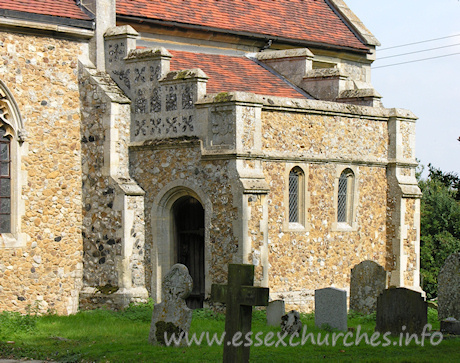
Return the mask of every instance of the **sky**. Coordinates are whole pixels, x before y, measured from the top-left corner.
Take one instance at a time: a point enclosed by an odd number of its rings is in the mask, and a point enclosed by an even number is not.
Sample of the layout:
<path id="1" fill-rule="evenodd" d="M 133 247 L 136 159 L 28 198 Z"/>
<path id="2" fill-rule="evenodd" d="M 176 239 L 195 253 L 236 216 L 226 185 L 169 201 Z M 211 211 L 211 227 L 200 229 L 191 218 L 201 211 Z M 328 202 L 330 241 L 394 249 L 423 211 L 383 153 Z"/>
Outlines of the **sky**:
<path id="1" fill-rule="evenodd" d="M 409 109 L 419 118 L 416 125 L 416 156 L 425 167 L 424 178 L 429 163 L 445 172 L 455 172 L 460 176 L 460 105 L 460 0 L 345 0 L 350 9 L 357 15 L 380 42 L 381 46 L 377 48 L 377 59 L 372 66 L 372 85 L 383 96 L 382 101 L 385 107 Z M 398 46 L 418 42 L 424 42 L 415 45 L 392 48 Z M 439 58 L 414 62 L 419 59 L 438 57 Z M 382 67 L 387 65 L 404 62 L 411 63 Z M 399 56 L 404 53 L 414 53 L 409 55 Z M 424 51 L 433 48 L 441 48 L 436 50 Z M 439 38 L 445 38 L 434 41 L 426 41 Z M 459 53 L 451 56 L 445 55 Z"/>

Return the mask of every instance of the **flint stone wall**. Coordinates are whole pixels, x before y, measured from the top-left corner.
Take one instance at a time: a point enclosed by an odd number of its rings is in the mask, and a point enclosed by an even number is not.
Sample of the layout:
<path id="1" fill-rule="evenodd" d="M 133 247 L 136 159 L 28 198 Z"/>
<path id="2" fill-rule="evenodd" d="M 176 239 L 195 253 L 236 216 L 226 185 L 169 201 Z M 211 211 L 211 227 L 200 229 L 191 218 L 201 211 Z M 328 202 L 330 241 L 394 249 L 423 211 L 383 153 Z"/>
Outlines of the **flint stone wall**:
<path id="1" fill-rule="evenodd" d="M 20 222 L 22 232 L 29 236 L 24 247 L 6 249 L 0 245 L 0 310 L 26 312 L 27 305 L 38 306 L 40 310 L 45 312 L 49 309 L 60 314 L 76 313 L 78 306 L 78 292 L 81 286 L 82 265 L 81 208 L 82 199 L 81 186 L 82 181 L 80 131 L 80 110 L 77 73 L 78 59 L 87 45 L 83 42 L 21 34 L 0 32 L 0 77 L 12 93 L 19 107 L 28 137 L 22 147 L 21 183 L 25 214 Z"/>

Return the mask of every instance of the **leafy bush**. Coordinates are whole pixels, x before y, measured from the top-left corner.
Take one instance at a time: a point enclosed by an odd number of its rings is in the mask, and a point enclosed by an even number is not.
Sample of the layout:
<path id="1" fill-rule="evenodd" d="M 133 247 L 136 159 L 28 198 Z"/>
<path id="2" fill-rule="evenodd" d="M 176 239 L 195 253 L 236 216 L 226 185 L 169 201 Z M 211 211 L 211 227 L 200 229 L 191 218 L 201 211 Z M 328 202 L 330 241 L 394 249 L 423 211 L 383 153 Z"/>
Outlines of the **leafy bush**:
<path id="1" fill-rule="evenodd" d="M 427 180 L 420 180 L 419 185 L 423 193 L 421 203 L 421 247 L 420 256 L 421 266 L 422 286 L 430 299 L 437 296 L 437 276 L 447 257 L 451 254 L 460 250 L 460 178 L 454 173 L 445 173 L 429 164 L 429 174 Z"/>

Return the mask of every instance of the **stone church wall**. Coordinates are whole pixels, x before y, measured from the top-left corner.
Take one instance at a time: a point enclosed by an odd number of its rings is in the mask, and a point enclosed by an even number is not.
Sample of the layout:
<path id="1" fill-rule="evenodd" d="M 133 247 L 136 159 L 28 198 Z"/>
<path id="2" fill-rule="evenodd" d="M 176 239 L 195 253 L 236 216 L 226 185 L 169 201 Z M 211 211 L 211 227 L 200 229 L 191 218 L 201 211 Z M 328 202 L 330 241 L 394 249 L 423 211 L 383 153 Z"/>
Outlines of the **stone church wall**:
<path id="1" fill-rule="evenodd" d="M 286 201 L 281 193 L 275 192 L 287 188 L 286 165 L 281 163 L 267 162 L 264 167 L 270 184 L 277 187 L 268 193 L 269 259 L 269 277 L 272 299 L 283 298 L 290 307 L 302 310 L 309 310 L 313 308 L 313 294 L 315 289 L 331 286 L 348 289 L 351 269 L 354 265 L 368 259 L 376 261 L 387 269 L 391 269 L 388 259 L 386 236 L 386 204 L 387 190 L 385 168 L 360 166 L 357 180 L 359 193 L 356 215 L 357 230 L 343 231 L 333 229 L 336 218 L 334 204 L 334 185 L 338 168 L 334 163 L 316 164 L 308 163 L 307 186 L 307 192 L 310 196 L 306 212 L 306 230 L 286 231 L 283 227 L 288 216 L 285 206 Z"/>
<path id="2" fill-rule="evenodd" d="M 232 258 L 238 249 L 238 241 L 234 237 L 233 225 L 238 219 L 238 211 L 234 204 L 232 189 L 234 181 L 230 179 L 229 171 L 232 167 L 231 162 L 223 160 L 217 160 L 205 162 L 201 161 L 201 150 L 197 140 L 182 140 L 176 139 L 174 147 L 168 147 L 168 140 L 147 146 L 136 146 L 131 149 L 131 173 L 145 192 L 145 208 L 146 256 L 145 261 L 147 286 L 154 299 L 158 302 L 159 291 L 154 291 L 159 273 L 153 266 L 162 265 L 168 265 L 171 261 L 160 261 L 165 258 L 158 253 L 168 248 L 158 244 L 165 241 L 159 240 L 163 235 L 159 228 L 169 228 L 169 222 L 165 225 L 157 224 L 152 216 L 159 213 L 155 206 L 158 200 L 163 198 L 166 192 L 173 190 L 184 190 L 197 197 L 209 213 L 210 219 L 206 219 L 205 238 L 205 257 L 209 270 L 205 272 L 207 286 L 213 283 L 222 283 L 226 282 L 227 265 L 232 262 Z M 209 210 L 208 205 L 212 205 L 212 214 Z"/>
<path id="3" fill-rule="evenodd" d="M 84 49 L 84 42 L 30 35 L 0 32 L 0 78 L 10 90 L 19 108 L 27 135 L 21 147 L 21 203 L 24 202 L 24 214 L 19 222 L 21 231 L 26 237 L 23 245 L 8 248 L 0 245 L 0 310 L 11 310 L 25 312 L 28 306 L 37 307 L 42 311 L 50 310 L 62 314 L 77 312 L 78 304 L 78 292 L 81 286 L 82 265 L 81 208 L 81 184 L 82 180 L 80 130 L 80 108 L 78 91 L 77 68 L 78 58 Z"/>
<path id="4" fill-rule="evenodd" d="M 309 310 L 313 308 L 313 295 L 315 289 L 331 286 L 348 289 L 351 269 L 355 264 L 367 259 L 374 260 L 390 271 L 393 267 L 391 249 L 388 248 L 386 226 L 388 187 L 386 173 L 386 162 L 388 155 L 388 136 L 387 125 L 380 116 L 356 115 L 364 110 L 351 107 L 345 112 L 283 112 L 269 111 L 262 112 L 262 143 L 265 154 L 276 160 L 264 162 L 264 170 L 271 190 L 268 195 L 269 257 L 269 277 L 272 298 L 284 298 L 290 308 Z M 340 171 L 351 166 L 355 173 L 356 191 L 354 225 L 349 231 L 337 228 L 335 185 Z M 300 166 L 305 174 L 305 209 L 304 227 L 294 231 L 287 229 L 288 221 L 287 197 L 278 191 L 287 190 L 289 170 L 295 165 Z M 284 162 L 276 162 L 278 158 L 284 159 Z"/>

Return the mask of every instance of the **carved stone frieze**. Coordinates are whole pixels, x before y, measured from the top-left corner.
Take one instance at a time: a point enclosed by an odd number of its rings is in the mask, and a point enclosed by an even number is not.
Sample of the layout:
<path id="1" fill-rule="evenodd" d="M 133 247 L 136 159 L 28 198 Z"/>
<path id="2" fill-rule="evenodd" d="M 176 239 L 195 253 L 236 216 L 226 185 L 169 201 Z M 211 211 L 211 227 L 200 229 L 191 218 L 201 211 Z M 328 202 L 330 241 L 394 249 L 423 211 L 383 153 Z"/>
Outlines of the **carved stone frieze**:
<path id="1" fill-rule="evenodd" d="M 130 77 L 129 79 L 130 73 L 130 69 L 125 70 L 127 71 L 123 70 L 117 71 L 116 70 L 112 72 L 114 75 L 118 76 L 119 80 L 121 80 L 129 90 L 131 88 Z"/>
<path id="2" fill-rule="evenodd" d="M 122 43 L 110 44 L 109 45 L 109 55 L 108 62 L 111 63 L 115 61 L 118 61 L 122 59 L 125 53 L 125 44 L 121 42 Z"/>
<path id="3" fill-rule="evenodd" d="M 192 109 L 194 105 L 193 104 L 193 100 L 194 96 L 193 92 L 193 88 L 190 84 L 186 84 L 183 86 L 182 95 L 182 109 Z"/>
<path id="4" fill-rule="evenodd" d="M 145 72 L 146 68 L 145 66 L 141 68 L 136 68 L 134 69 L 135 73 L 135 83 L 145 83 L 146 81 Z"/>
<path id="5" fill-rule="evenodd" d="M 147 135 L 147 129 L 146 120 L 136 120 L 135 123 L 135 127 L 134 134 L 136 137 L 140 135 L 145 136 Z"/>
<path id="6" fill-rule="evenodd" d="M 177 110 L 177 86 L 170 86 L 167 94 L 166 95 L 166 111 L 170 111 Z"/>
<path id="7" fill-rule="evenodd" d="M 161 75 L 161 69 L 160 65 L 155 65 L 157 66 L 150 66 L 150 81 L 155 81 L 160 79 Z"/>
<path id="8" fill-rule="evenodd" d="M 159 87 L 157 87 L 152 90 L 152 95 L 150 99 L 150 112 L 160 112 L 161 110 L 161 96 Z"/>
<path id="9" fill-rule="evenodd" d="M 147 112 L 147 100 L 145 96 L 145 91 L 141 90 L 143 89 L 138 89 L 137 94 L 137 96 L 134 103 L 134 111 L 136 114 L 145 113 Z"/>

